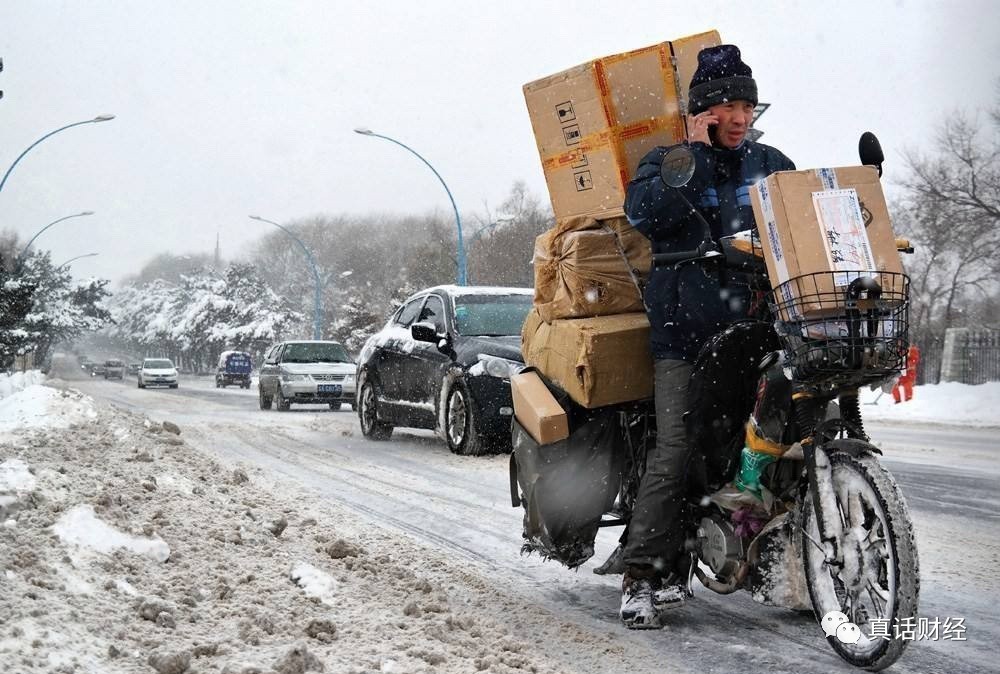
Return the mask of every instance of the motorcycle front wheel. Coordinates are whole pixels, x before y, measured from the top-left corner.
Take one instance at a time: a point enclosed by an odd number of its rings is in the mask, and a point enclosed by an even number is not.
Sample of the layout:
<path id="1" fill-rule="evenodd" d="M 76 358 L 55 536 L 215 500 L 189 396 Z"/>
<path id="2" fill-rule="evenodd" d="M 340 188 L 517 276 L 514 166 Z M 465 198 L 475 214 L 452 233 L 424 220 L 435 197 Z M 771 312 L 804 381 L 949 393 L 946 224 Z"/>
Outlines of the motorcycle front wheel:
<path id="1" fill-rule="evenodd" d="M 879 671 L 893 664 L 905 650 L 909 640 L 898 638 L 898 630 L 905 624 L 916 625 L 919 593 L 919 566 L 912 524 L 905 501 L 894 480 L 873 455 L 852 456 L 841 451 L 830 454 L 834 490 L 844 537 L 838 542 L 843 554 L 843 565 L 828 564 L 820 539 L 811 497 L 804 499 L 802 549 L 807 585 L 817 619 L 820 623 L 831 612 L 842 612 L 856 628 L 847 627 L 826 637 L 832 648 L 850 664 L 871 671 Z"/>

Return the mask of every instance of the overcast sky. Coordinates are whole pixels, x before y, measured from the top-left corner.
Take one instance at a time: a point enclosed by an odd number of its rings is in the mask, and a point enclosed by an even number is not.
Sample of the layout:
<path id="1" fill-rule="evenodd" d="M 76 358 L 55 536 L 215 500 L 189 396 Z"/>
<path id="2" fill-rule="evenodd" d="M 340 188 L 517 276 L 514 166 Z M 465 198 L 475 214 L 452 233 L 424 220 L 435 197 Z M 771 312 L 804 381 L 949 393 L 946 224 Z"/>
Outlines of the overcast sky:
<path id="1" fill-rule="evenodd" d="M 936 124 L 953 111 L 982 109 L 997 100 L 1000 85 L 1000 13 L 990 0 L 938 2 L 606 2 L 339 2 L 33 0 L 0 2 L 0 91 L 0 172 L 45 132 L 107 112 L 116 120 L 68 129 L 36 146 L 14 169 L 0 195 L 0 229 L 14 229 L 25 239 L 56 218 L 89 209 L 97 215 L 60 222 L 38 239 L 38 245 L 52 250 L 55 264 L 80 253 L 101 252 L 74 264 L 74 273 L 121 279 L 159 252 L 210 252 L 220 232 L 224 256 L 234 256 L 272 227 L 246 218 L 252 213 L 283 223 L 321 213 L 451 213 L 445 193 L 430 171 L 402 149 L 385 141 L 351 133 L 360 125 L 399 139 L 421 152 L 447 180 L 463 215 L 495 208 L 518 178 L 544 198 L 545 184 L 521 90 L 523 84 L 587 60 L 714 28 L 741 49 L 770 108 L 759 124 L 766 142 L 781 149 L 802 168 L 854 164 L 859 133 L 869 129 L 879 134 L 888 155 L 887 175 L 901 171 L 900 150 L 928 146 Z"/>

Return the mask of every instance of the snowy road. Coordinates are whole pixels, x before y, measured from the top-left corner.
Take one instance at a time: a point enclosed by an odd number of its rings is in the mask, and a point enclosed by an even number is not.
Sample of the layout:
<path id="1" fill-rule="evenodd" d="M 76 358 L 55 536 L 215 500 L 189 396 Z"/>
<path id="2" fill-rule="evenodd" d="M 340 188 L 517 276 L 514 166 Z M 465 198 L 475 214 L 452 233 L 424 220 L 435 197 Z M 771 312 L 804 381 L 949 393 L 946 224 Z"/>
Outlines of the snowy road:
<path id="1" fill-rule="evenodd" d="M 620 578 L 597 577 L 590 570 L 611 551 L 619 530 L 603 530 L 595 558 L 576 573 L 519 553 L 522 512 L 509 506 L 506 456 L 478 458 L 456 457 L 430 433 L 398 431 L 389 443 L 370 442 L 362 438 L 353 412 L 333 412 L 321 407 L 293 408 L 291 412 L 259 411 L 254 390 L 215 389 L 210 379 L 182 378 L 178 390 L 138 390 L 133 383 L 78 379 L 68 383 L 99 400 L 181 425 L 188 443 L 227 462 L 243 461 L 263 468 L 276 480 L 291 479 L 355 511 L 359 520 L 406 533 L 421 543 L 453 555 L 509 597 L 521 599 L 524 612 L 539 603 L 581 631 L 615 636 L 626 652 L 609 654 L 606 661 L 583 661 L 566 652 L 564 664 L 577 671 L 601 672 L 728 671 L 809 672 L 850 671 L 826 645 L 812 617 L 756 605 L 744 593 L 723 598 L 701 588 L 695 600 L 671 618 L 670 627 L 662 632 L 637 633 L 624 630 L 616 620 Z M 904 427 L 870 424 L 868 430 L 887 455 L 886 463 L 904 489 L 916 524 L 922 571 L 922 617 L 965 618 L 967 641 L 941 640 L 914 643 L 892 672 L 982 672 L 996 667 L 992 645 L 1000 640 L 994 612 L 1000 596 L 994 581 L 1000 566 L 1000 498 L 996 493 L 1000 454 L 994 430 L 951 427 Z M 515 630 L 524 616 L 509 615 Z M 63 370 L 63 377 L 75 377 L 76 370 Z"/>

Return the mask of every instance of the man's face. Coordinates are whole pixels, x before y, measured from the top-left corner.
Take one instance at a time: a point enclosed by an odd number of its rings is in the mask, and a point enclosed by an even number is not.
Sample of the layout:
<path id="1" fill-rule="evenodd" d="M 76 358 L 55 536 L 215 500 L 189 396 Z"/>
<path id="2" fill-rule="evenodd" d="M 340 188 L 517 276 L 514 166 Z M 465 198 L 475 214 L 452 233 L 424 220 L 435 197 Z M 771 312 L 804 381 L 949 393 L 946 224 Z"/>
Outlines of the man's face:
<path id="1" fill-rule="evenodd" d="M 743 140 L 752 121 L 754 106 L 751 102 L 743 100 L 735 100 L 710 107 L 709 111 L 718 118 L 718 123 L 715 127 L 715 139 L 717 143 L 731 149 L 738 147 Z"/>

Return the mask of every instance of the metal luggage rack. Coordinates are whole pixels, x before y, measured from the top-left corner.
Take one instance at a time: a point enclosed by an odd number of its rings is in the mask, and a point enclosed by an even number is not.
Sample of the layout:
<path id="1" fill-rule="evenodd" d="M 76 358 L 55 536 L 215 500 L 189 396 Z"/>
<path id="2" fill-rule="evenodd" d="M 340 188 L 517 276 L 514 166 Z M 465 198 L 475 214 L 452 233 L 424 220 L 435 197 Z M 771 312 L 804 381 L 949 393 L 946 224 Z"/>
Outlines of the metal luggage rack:
<path id="1" fill-rule="evenodd" d="M 775 287 L 766 297 L 779 336 L 786 352 L 787 363 L 796 371 L 796 377 L 805 381 L 833 380 L 834 385 L 858 386 L 884 380 L 904 368 L 908 341 L 909 278 L 902 273 L 850 271 L 846 272 L 819 272 L 796 277 Z"/>

